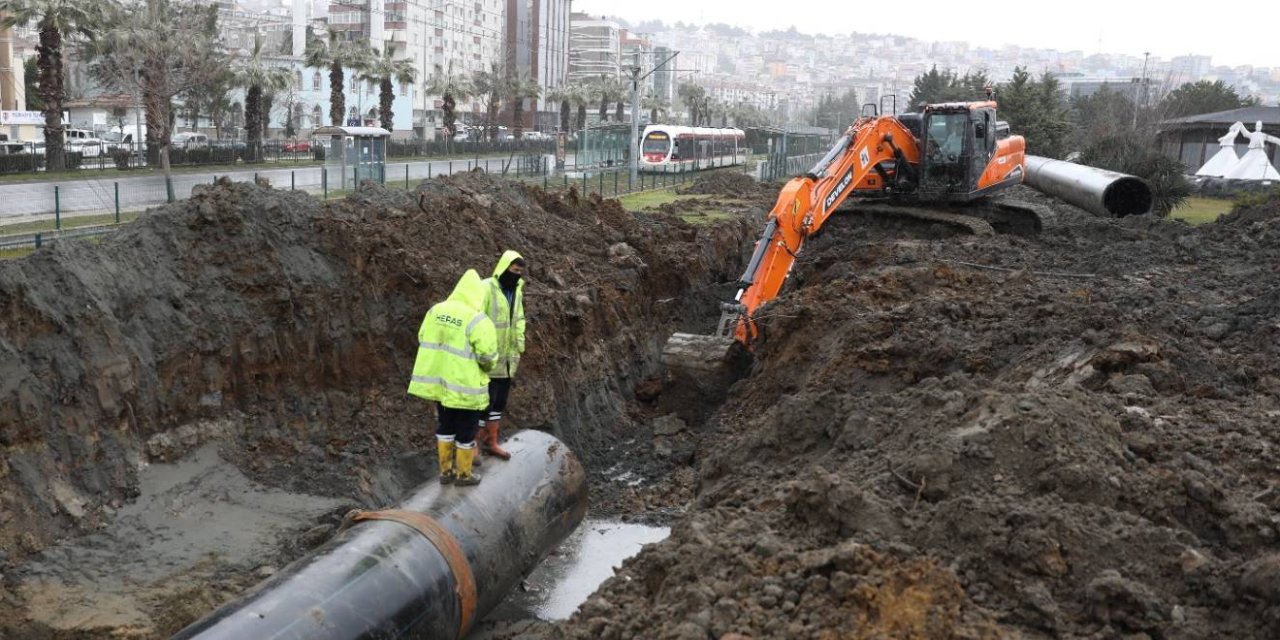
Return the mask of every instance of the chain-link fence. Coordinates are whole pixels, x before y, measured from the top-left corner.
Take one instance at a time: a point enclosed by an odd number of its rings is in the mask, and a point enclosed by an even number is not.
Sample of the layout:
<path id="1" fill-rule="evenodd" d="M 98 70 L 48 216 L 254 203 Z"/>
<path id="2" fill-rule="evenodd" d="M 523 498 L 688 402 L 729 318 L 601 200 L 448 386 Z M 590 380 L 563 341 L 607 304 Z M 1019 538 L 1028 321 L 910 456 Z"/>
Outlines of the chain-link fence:
<path id="1" fill-rule="evenodd" d="M 329 188 L 337 180 L 323 167 L 187 175 L 175 174 L 168 182 L 163 178 L 124 181 L 84 180 L 58 184 L 36 183 L 0 186 L 0 198 L 8 190 L 20 189 L 22 194 L 13 200 L 16 206 L 0 216 L 0 250 L 39 246 L 65 238 L 91 236 L 111 232 L 118 223 L 129 221 L 144 209 L 186 197 L 197 184 L 210 184 L 224 177 L 236 181 L 265 182 L 278 189 L 307 191 L 325 199 L 343 197 L 347 192 Z M 390 188 L 412 188 L 422 180 L 440 176 L 479 170 L 517 180 L 552 191 L 575 190 L 584 196 L 594 194 L 604 197 L 614 197 L 647 190 L 672 188 L 690 182 L 706 172 L 666 173 L 641 173 L 634 181 L 626 168 L 573 168 L 557 173 L 551 171 L 551 155 L 529 154 L 512 158 L 490 158 L 387 164 L 383 183 Z M 736 166 L 725 171 L 742 170 Z"/>

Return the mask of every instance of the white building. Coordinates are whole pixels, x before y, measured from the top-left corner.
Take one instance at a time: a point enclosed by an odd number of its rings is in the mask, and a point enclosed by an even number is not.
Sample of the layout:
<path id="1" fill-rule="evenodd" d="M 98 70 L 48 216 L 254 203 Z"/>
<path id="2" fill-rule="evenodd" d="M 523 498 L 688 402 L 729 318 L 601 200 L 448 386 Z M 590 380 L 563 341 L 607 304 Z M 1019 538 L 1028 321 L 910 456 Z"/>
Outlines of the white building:
<path id="1" fill-rule="evenodd" d="M 576 13 L 571 15 L 570 30 L 570 48 L 569 81 L 574 82 L 589 82 L 601 79 L 620 79 L 621 48 L 621 31 L 617 23 L 603 19 L 597 19 L 585 14 Z"/>

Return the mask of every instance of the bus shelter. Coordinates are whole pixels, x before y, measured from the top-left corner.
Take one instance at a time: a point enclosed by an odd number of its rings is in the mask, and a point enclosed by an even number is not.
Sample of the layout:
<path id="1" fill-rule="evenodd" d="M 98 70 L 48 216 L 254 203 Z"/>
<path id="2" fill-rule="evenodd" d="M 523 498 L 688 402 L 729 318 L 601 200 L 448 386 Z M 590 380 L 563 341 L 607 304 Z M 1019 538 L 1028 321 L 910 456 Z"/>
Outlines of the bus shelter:
<path id="1" fill-rule="evenodd" d="M 371 180 L 381 183 L 385 183 L 386 144 L 391 132 L 378 127 L 323 126 L 314 130 L 313 137 L 330 140 L 326 154 L 326 166 L 328 187 L 342 189 L 355 188 L 363 180 Z"/>
<path id="2" fill-rule="evenodd" d="M 580 168 L 625 166 L 630 155 L 631 135 L 631 123 L 614 123 L 594 126 L 580 131 L 576 152 L 575 165 Z"/>

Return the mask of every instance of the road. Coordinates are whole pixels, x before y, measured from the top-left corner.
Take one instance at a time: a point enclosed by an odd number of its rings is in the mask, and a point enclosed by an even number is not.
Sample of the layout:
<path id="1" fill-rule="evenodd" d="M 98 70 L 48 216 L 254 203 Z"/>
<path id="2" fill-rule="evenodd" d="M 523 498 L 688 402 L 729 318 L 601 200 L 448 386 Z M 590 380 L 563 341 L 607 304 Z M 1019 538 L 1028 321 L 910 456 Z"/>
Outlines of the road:
<path id="1" fill-rule="evenodd" d="M 0 224 L 10 224 L 44 219 L 55 215 L 55 186 L 57 205 L 64 217 L 114 213 L 117 184 L 119 192 L 119 206 L 122 211 L 136 210 L 165 203 L 167 199 L 164 177 L 160 175 L 129 177 L 124 173 L 121 178 L 93 178 L 63 182 L 44 182 L 0 184 Z M 196 184 L 210 184 L 216 177 L 228 176 L 234 181 L 251 181 L 257 175 L 270 181 L 274 187 L 320 192 L 323 188 L 321 167 L 300 167 L 288 169 L 272 169 L 264 167 L 227 171 L 181 173 L 173 175 L 174 196 L 178 199 L 186 199 Z M 387 163 L 387 182 L 422 179 L 431 176 L 466 171 L 476 165 L 477 160 L 456 159 Z M 514 162 L 509 156 L 479 158 L 479 166 L 492 173 L 501 172 L 506 163 L 511 162 L 510 171 L 515 171 Z M 342 188 L 334 171 L 329 171 L 327 188 L 334 190 Z"/>

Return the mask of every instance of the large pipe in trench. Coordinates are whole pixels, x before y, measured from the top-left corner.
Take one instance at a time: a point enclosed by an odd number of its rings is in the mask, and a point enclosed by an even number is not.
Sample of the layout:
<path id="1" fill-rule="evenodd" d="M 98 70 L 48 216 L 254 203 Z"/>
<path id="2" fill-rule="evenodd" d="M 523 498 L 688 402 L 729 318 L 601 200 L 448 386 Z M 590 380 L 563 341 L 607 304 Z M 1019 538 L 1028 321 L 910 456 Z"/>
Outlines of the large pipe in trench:
<path id="1" fill-rule="evenodd" d="M 393 510 L 361 513 L 356 522 L 312 553 L 290 565 L 237 600 L 222 607 L 177 634 L 174 639 L 225 640 L 338 640 L 410 638 L 455 640 L 464 637 L 473 622 L 492 610 L 542 559 L 574 530 L 586 513 L 587 495 L 585 474 L 575 455 L 562 443 L 543 431 L 521 431 L 504 444 L 512 459 L 485 464 L 482 484 L 471 487 L 442 486 L 434 480 L 423 485 Z"/>
<path id="2" fill-rule="evenodd" d="M 1146 182 L 1135 176 L 1037 156 L 1027 155 L 1025 159 L 1025 184 L 1048 195 L 1055 197 L 1102 217 L 1120 217 L 1145 214 L 1151 211 L 1153 200 L 1152 192 Z"/>

